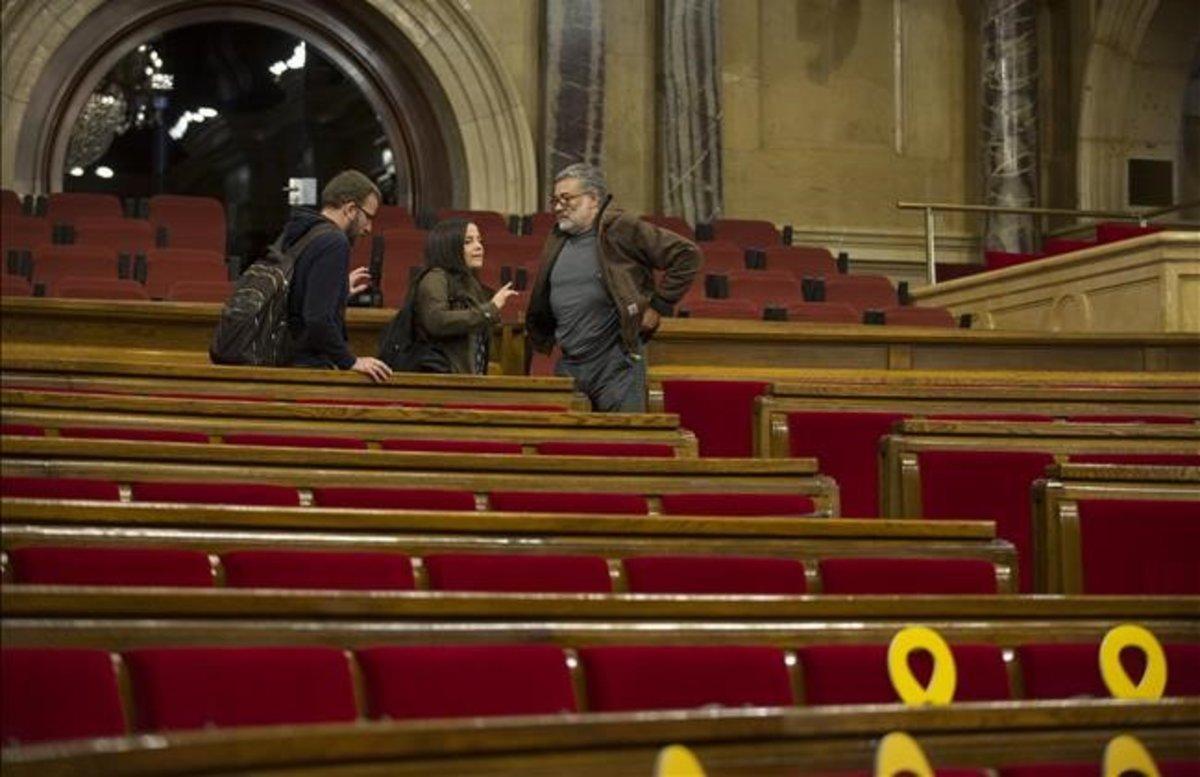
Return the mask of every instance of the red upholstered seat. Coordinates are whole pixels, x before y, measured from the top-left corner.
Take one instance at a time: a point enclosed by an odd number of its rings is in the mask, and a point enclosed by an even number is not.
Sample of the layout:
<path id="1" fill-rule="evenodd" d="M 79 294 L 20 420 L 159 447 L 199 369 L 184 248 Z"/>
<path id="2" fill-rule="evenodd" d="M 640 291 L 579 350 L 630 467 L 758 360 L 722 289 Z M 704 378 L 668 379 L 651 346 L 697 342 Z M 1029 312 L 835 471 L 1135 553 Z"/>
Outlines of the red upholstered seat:
<path id="1" fill-rule="evenodd" d="M 773 223 L 763 220 L 726 218 L 713 221 L 713 240 L 723 240 L 733 242 L 745 248 L 754 247 L 764 248 L 781 244 L 781 237 Z"/>
<path id="2" fill-rule="evenodd" d="M 630 593 L 736 594 L 761 594 L 798 595 L 807 593 L 804 564 L 796 559 L 726 556 L 637 556 L 624 559 L 623 563 Z"/>
<path id="3" fill-rule="evenodd" d="M 1162 227 L 1154 225 L 1141 226 L 1135 223 L 1119 222 L 1101 222 L 1096 225 L 1096 231 L 1097 243 L 1101 244 L 1118 241 L 1155 233 L 1162 231 Z"/>
<path id="4" fill-rule="evenodd" d="M 5 648 L 0 652 L 0 739 L 5 747 L 11 744 L 125 735 L 126 731 L 116 673 L 112 658 L 107 651 L 87 649 Z"/>
<path id="5" fill-rule="evenodd" d="M 779 493 L 744 493 L 717 492 L 707 493 L 663 494 L 661 500 L 663 514 L 670 515 L 772 516 L 798 516 L 811 515 L 815 510 L 815 504 L 811 497 L 797 494 Z"/>
<path id="6" fill-rule="evenodd" d="M 754 399 L 764 393 L 770 384 L 766 382 L 745 381 L 662 380 L 665 412 L 679 414 L 681 426 L 692 431 L 698 438 L 700 455 L 707 457 L 750 457 L 753 453 L 753 413 Z"/>
<path id="7" fill-rule="evenodd" d="M 1072 454 L 1068 458 L 1071 463 L 1108 464 L 1130 464 L 1160 466 L 1200 466 L 1200 454 L 1183 454 L 1118 453 L 1114 454 Z"/>
<path id="8" fill-rule="evenodd" d="M 997 578 L 992 562 L 979 559 L 908 558 L 860 558 L 826 558 L 818 562 L 824 594 L 997 594 Z"/>
<path id="9" fill-rule="evenodd" d="M 365 681 L 368 713 L 371 718 L 405 719 L 505 715 L 549 714 L 577 711 L 570 675 L 562 649 L 548 645 L 438 645 L 434 646 L 375 647 L 356 651 Z"/>
<path id="10" fill-rule="evenodd" d="M 925 416 L 931 420 L 993 421 L 999 421 L 1025 423 L 1048 423 L 1054 420 L 1052 416 L 1035 414 L 1007 413 L 990 413 L 986 414 L 974 413 L 938 413 Z"/>
<path id="11" fill-rule="evenodd" d="M 1049 238 L 1043 241 L 1042 254 L 1047 257 L 1062 254 L 1088 249 L 1097 245 L 1096 241 L 1058 238 Z"/>
<path id="12" fill-rule="evenodd" d="M 825 285 L 825 302 L 848 304 L 858 310 L 885 309 L 897 306 L 898 298 L 890 280 L 886 276 L 864 274 L 860 275 L 839 275 L 827 279 Z"/>
<path id="13" fill-rule="evenodd" d="M 513 512 L 615 514 L 634 514 L 643 515 L 648 513 L 648 505 L 644 496 L 635 494 L 572 492 L 499 491 L 490 493 L 490 508 L 494 511 Z"/>
<path id="14" fill-rule="evenodd" d="M 744 248 L 735 243 L 724 240 L 703 243 L 702 250 L 704 261 L 701 273 L 706 274 L 721 274 L 743 272 L 747 270 Z M 697 278 L 697 284 L 702 283 L 703 277 Z"/>
<path id="15" fill-rule="evenodd" d="M 543 239 L 552 231 L 556 224 L 556 218 L 553 213 L 541 212 L 532 214 L 529 218 L 531 227 L 530 236 Z"/>
<path id="16" fill-rule="evenodd" d="M 1083 592 L 1089 594 L 1158 595 L 1200 595 L 1200 564 L 1197 559 L 1200 548 L 1200 501 L 1176 501 L 1092 500 L 1078 500 L 1080 544 L 1083 573 Z M 1139 562 L 1130 558 L 1131 548 L 1136 549 Z"/>
<path id="17" fill-rule="evenodd" d="M 16 275 L 0 274 L 0 296 L 7 297 L 28 297 L 33 295 L 33 286 L 24 278 Z"/>
<path id="18" fill-rule="evenodd" d="M 69 278 L 94 278 L 118 280 L 118 260 L 116 251 L 107 247 L 68 245 L 44 245 L 35 250 L 32 282 L 50 287 Z"/>
<path id="19" fill-rule="evenodd" d="M 35 546 L 15 548 L 8 551 L 12 564 L 14 582 L 26 584 L 65 585 L 212 587 L 215 583 L 208 555 L 200 551 L 168 548 L 124 548 Z"/>
<path id="20" fill-rule="evenodd" d="M 373 222 L 374 230 L 378 233 L 395 229 L 405 229 L 412 230 L 416 228 L 410 212 L 407 207 L 396 205 L 380 205 Z"/>
<path id="21" fill-rule="evenodd" d="M 67 276 L 47 283 L 46 296 L 71 299 L 86 299 L 148 301 L 150 298 L 143 285 L 133 280 Z"/>
<path id="22" fill-rule="evenodd" d="M 33 251 L 44 245 L 51 244 L 53 233 L 53 223 L 48 219 L 5 213 L 0 221 L 0 249 L 6 258 L 8 250 L 24 250 Z"/>
<path id="23" fill-rule="evenodd" d="M 954 328 L 958 326 L 958 322 L 948 310 L 943 308 L 900 306 L 894 306 L 883 309 L 885 324 L 899 326 L 927 326 L 947 328 Z"/>
<path id="24" fill-rule="evenodd" d="M 227 280 L 221 281 L 196 281 L 185 280 L 172 282 L 166 291 L 166 299 L 179 302 L 205 302 L 222 303 L 228 299 L 233 289 L 233 283 Z"/>
<path id="25" fill-rule="evenodd" d="M 804 301 L 792 304 L 787 307 L 788 321 L 823 323 L 854 324 L 861 323 L 861 314 L 849 305 L 843 303 L 813 302 Z"/>
<path id="26" fill-rule="evenodd" d="M 688 317 L 693 318 L 751 320 L 762 320 L 762 311 L 758 304 L 748 299 L 705 299 L 700 296 L 689 296 L 681 302 L 679 307 L 680 311 L 686 311 Z"/>
<path id="27" fill-rule="evenodd" d="M 316 506 L 329 507 L 384 509 L 474 511 L 476 506 L 473 492 L 465 491 L 426 489 L 335 487 L 318 487 L 313 489 L 313 499 Z"/>
<path id="28" fill-rule="evenodd" d="M 0 215 L 4 216 L 15 215 L 21 215 L 23 210 L 20 196 L 15 191 L 5 188 L 0 190 Z"/>
<path id="29" fill-rule="evenodd" d="M 77 219 L 74 224 L 76 244 L 109 248 L 119 253 L 135 254 L 140 253 L 145 254 L 155 247 L 155 234 L 149 222 L 137 219 L 88 217 Z"/>
<path id="30" fill-rule="evenodd" d="M 490 235 L 509 235 L 508 222 L 506 217 L 495 211 L 483 210 L 463 210 L 441 209 L 436 213 L 438 222 L 453 219 L 462 219 L 475 224 L 480 231 L 485 243 Z"/>
<path id="31" fill-rule="evenodd" d="M 239 445 L 278 447 L 327 448 L 367 450 L 367 442 L 362 439 L 333 436 L 301 435 L 286 435 L 251 433 L 235 433 L 222 436 L 226 444 Z"/>
<path id="32" fill-rule="evenodd" d="M 220 254 L 214 252 L 191 249 L 155 249 L 147 253 L 145 282 L 148 293 L 155 298 L 166 298 L 174 285 L 181 283 L 229 284 L 229 270 Z"/>
<path id="33" fill-rule="evenodd" d="M 1032 699 L 1051 699 L 1084 696 L 1107 698 L 1111 695 L 1104 684 L 1099 668 L 1099 643 L 1088 644 L 1067 643 L 1063 644 L 1032 644 L 1020 646 L 1016 651 L 1024 680 L 1025 696 Z M 1200 644 L 1164 644 L 1163 648 L 1167 664 L 1167 681 L 1164 696 L 1200 696 Z M 1130 678 L 1140 678 L 1145 668 L 1145 657 L 1138 649 L 1128 649 L 1121 652 L 1121 662 Z"/>
<path id="34" fill-rule="evenodd" d="M 1042 254 L 1034 253 L 1028 253 L 993 251 L 985 251 L 986 270 L 997 270 L 1018 265 L 1023 264 L 1042 258 Z"/>
<path id="35" fill-rule="evenodd" d="M 291 486 L 243 483 L 193 482 L 144 482 L 132 484 L 132 499 L 137 502 L 169 502 L 199 504 L 223 504 L 269 506 L 300 506 L 298 490 Z"/>
<path id="36" fill-rule="evenodd" d="M 750 301 L 761 307 L 779 307 L 786 308 L 803 300 L 801 281 L 793 277 L 791 273 L 783 271 L 774 272 L 765 270 L 746 270 L 739 272 L 728 273 L 729 283 L 729 297 L 733 299 L 742 299 Z"/>
<path id="37" fill-rule="evenodd" d="M 32 498 L 119 501 L 120 497 L 119 487 L 115 482 L 75 478 L 5 476 L 0 479 L 0 495 L 13 498 Z"/>
<path id="38" fill-rule="evenodd" d="M 786 706 L 795 703 L 782 650 L 770 647 L 745 646 L 616 646 L 582 648 L 578 651 L 584 669 L 590 710 L 601 712 L 691 708 L 709 705 L 737 706 Z"/>
<path id="39" fill-rule="evenodd" d="M 570 409 L 563 405 L 548 405 L 517 403 L 469 403 L 445 402 L 438 405 L 443 408 L 448 409 L 479 410 L 491 412 L 500 411 L 525 412 L 565 412 Z"/>
<path id="40" fill-rule="evenodd" d="M 61 427 L 58 436 L 65 438 L 142 441 L 174 442 L 183 443 L 208 443 L 209 439 L 205 433 L 173 430 L 109 427 Z"/>
<path id="41" fill-rule="evenodd" d="M 674 458 L 675 448 L 669 444 L 647 443 L 595 442 L 543 442 L 536 445 L 537 453 L 544 455 L 573 456 L 598 456 L 652 458 Z"/>
<path id="42" fill-rule="evenodd" d="M 834 478 L 839 485 L 842 515 L 853 517 L 866 517 L 878 515 L 880 511 L 879 501 L 877 452 L 880 439 L 889 433 L 894 423 L 908 416 L 895 413 L 844 411 L 796 411 L 787 413 L 790 455 L 794 457 L 816 456 L 821 472 Z"/>
<path id="43" fill-rule="evenodd" d="M 104 193 L 68 192 L 50 193 L 48 198 L 46 218 L 53 223 L 74 224 L 79 218 L 123 218 L 121 202 L 116 195 Z"/>
<path id="44" fill-rule="evenodd" d="M 1191 424 L 1195 423 L 1195 419 L 1185 416 L 1155 415 L 1073 415 L 1066 418 L 1068 422 L 1087 423 L 1126 423 Z"/>
<path id="45" fill-rule="evenodd" d="M 1053 456 L 1044 453 L 1013 451 L 922 451 L 918 455 L 924 516 L 930 518 L 970 518 L 995 520 L 998 536 L 1013 543 L 1018 553 L 1021 592 L 1032 591 L 1032 577 L 1030 489 L 1033 481 L 1043 475 L 1047 466 L 1053 463 Z"/>
<path id="46" fill-rule="evenodd" d="M 573 555 L 472 554 L 450 553 L 429 555 L 424 559 L 431 589 L 454 591 L 592 593 L 611 593 L 612 587 L 606 560 L 599 556 Z"/>
<path id="47" fill-rule="evenodd" d="M 488 454 L 520 455 L 523 451 L 521 444 L 513 442 L 504 442 L 484 440 L 456 440 L 452 439 L 438 440 L 391 439 L 381 441 L 381 449 L 395 451 Z"/>
<path id="48" fill-rule="evenodd" d="M 215 252 L 222 257 L 226 254 L 226 218 L 223 204 L 216 198 L 162 194 L 151 197 L 149 203 L 149 221 L 165 240 L 164 245 L 170 248 L 200 249 Z"/>
<path id="49" fill-rule="evenodd" d="M 767 270 L 776 271 L 786 271 L 799 278 L 808 277 L 832 277 L 838 274 L 837 264 L 829 250 L 823 247 L 803 246 L 790 246 L 774 245 L 765 248 Z"/>
<path id="50" fill-rule="evenodd" d="M 353 721 L 357 715 L 350 669 L 345 653 L 341 649 L 321 647 L 198 647 L 137 649 L 124 653 L 130 672 L 139 730 L 151 731 L 234 726 Z"/>
<path id="51" fill-rule="evenodd" d="M 45 430 L 40 427 L 24 424 L 0 424 L 0 435 L 9 436 L 32 436 L 41 437 L 45 436 Z"/>
<path id="52" fill-rule="evenodd" d="M 273 550 L 240 550 L 222 554 L 226 583 L 228 587 L 252 588 L 371 590 L 411 590 L 415 588 L 412 561 L 406 556 L 394 553 Z"/>
<path id="53" fill-rule="evenodd" d="M 887 673 L 887 645 L 832 645 L 802 647 L 797 652 L 802 667 L 805 686 L 805 702 L 809 705 L 895 703 L 900 702 Z M 1003 656 L 999 647 L 992 645 L 951 645 L 951 652 L 955 660 L 958 681 L 954 701 L 982 701 L 1011 699 L 1011 692 Z M 910 656 L 909 664 L 919 682 L 927 684 L 932 670 L 932 661 L 928 653 L 916 652 Z"/>

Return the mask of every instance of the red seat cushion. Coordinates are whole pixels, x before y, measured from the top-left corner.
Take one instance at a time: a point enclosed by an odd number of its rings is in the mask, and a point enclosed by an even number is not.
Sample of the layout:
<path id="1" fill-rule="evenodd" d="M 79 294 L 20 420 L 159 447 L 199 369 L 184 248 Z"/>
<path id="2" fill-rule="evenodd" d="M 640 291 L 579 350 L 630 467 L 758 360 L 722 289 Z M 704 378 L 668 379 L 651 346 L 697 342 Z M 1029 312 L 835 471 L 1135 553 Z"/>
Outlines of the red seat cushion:
<path id="1" fill-rule="evenodd" d="M 1101 222 L 1096 225 L 1097 243 L 1107 243 L 1159 232 L 1164 228 L 1156 225 L 1150 225 L 1142 226 L 1136 223 L 1114 222 Z"/>
<path id="2" fill-rule="evenodd" d="M 818 562 L 824 594 L 993 594 L 997 593 L 997 580 L 994 566 L 990 561 L 978 559 L 904 558 L 826 558 Z"/>
<path id="3" fill-rule="evenodd" d="M 18 547 L 8 551 L 12 563 L 14 582 L 26 584 L 212 587 L 214 583 L 212 569 L 207 555 L 201 551 L 165 548 L 120 548 L 48 547 Z"/>
<path id="4" fill-rule="evenodd" d="M 300 506 L 299 493 L 295 487 L 263 484 L 207 482 L 147 482 L 132 484 L 132 500 L 139 502 L 169 502 L 199 504 L 225 504 L 267 506 Z"/>
<path id="5" fill-rule="evenodd" d="M 0 478 L 0 495 L 13 498 L 32 498 L 119 501 L 120 497 L 119 487 L 115 482 L 75 478 L 37 477 L 6 477 Z"/>
<path id="6" fill-rule="evenodd" d="M 226 583 L 230 587 L 306 589 L 377 590 L 411 590 L 415 588 L 412 562 L 407 556 L 393 553 L 271 550 L 242 550 L 222 554 Z"/>
<path id="7" fill-rule="evenodd" d="M 736 706 L 786 706 L 795 703 L 782 650 L 770 647 L 744 646 L 617 646 L 583 648 L 578 651 L 584 668 L 590 710 L 602 712 L 691 708 L 709 705 Z"/>
<path id="8" fill-rule="evenodd" d="M 364 450 L 368 448 L 366 441 L 359 439 L 333 436 L 292 435 L 260 434 L 256 433 L 235 433 L 222 436 L 226 444 L 240 445 L 317 448 L 354 449 Z"/>
<path id="9" fill-rule="evenodd" d="M 132 683 L 140 730 L 165 730 L 231 726 L 352 721 L 357 715 L 349 664 L 342 649 L 319 647 L 195 647 L 136 649 L 125 653 Z"/>
<path id="10" fill-rule="evenodd" d="M 806 703 L 810 705 L 896 703 L 900 701 L 887 672 L 887 645 L 834 645 L 801 647 L 797 652 L 803 670 Z M 951 652 L 955 660 L 958 681 L 954 701 L 1008 700 L 1012 697 L 1002 651 L 995 645 L 951 645 Z M 921 651 L 910 655 L 909 664 L 919 682 L 927 684 L 932 671 L 932 661 L 928 653 Z"/>
<path id="11" fill-rule="evenodd" d="M 644 496 L 632 494 L 589 493 L 579 492 L 515 492 L 492 492 L 490 496 L 490 507 L 492 511 L 516 512 L 586 513 L 591 514 L 632 514 L 643 515 L 648 513 L 648 505 Z"/>
<path id="12" fill-rule="evenodd" d="M 1068 458 L 1071 463 L 1099 464 L 1119 464 L 1165 466 L 1200 466 L 1200 454 L 1158 454 L 1146 453 L 1140 454 L 1134 453 L 1096 454 L 1072 454 Z"/>
<path id="13" fill-rule="evenodd" d="M 390 439 L 381 441 L 381 449 L 393 451 L 430 452 L 519 455 L 524 452 L 520 443 L 482 440 L 428 440 Z"/>
<path id="14" fill-rule="evenodd" d="M 1081 554 L 1084 594 L 1165 595 L 1200 594 L 1200 563 L 1196 560 L 1200 546 L 1200 501 L 1079 500 L 1078 505 Z M 1137 548 L 1140 561 L 1131 563 L 1130 548 Z"/>
<path id="15" fill-rule="evenodd" d="M 425 557 L 425 563 L 431 589 L 457 591 L 611 593 L 611 581 L 606 561 L 603 557 L 577 555 L 457 554 L 436 554 Z"/>
<path id="16" fill-rule="evenodd" d="M 697 436 L 700 455 L 706 457 L 748 457 L 753 455 L 753 421 L 754 399 L 764 393 L 771 384 L 764 382 L 744 381 L 663 380 L 664 412 L 679 414 L 682 428 L 690 430 Z"/>
<path id="17" fill-rule="evenodd" d="M 125 725 L 115 669 L 110 654 L 106 651 L 86 649 L 4 648 L 0 654 L 0 740 L 5 744 L 125 735 Z"/>
<path id="18" fill-rule="evenodd" d="M 24 424 L 0 424 L 0 434 L 7 436 L 32 436 L 41 437 L 45 436 L 45 430 L 41 427 Z"/>
<path id="19" fill-rule="evenodd" d="M 61 427 L 58 436 L 65 438 L 117 440 L 192 443 L 209 443 L 209 436 L 203 433 L 172 430 L 106 427 Z"/>
<path id="20" fill-rule="evenodd" d="M 1013 451 L 922 451 L 918 455 L 924 516 L 930 518 L 969 518 L 995 521 L 998 537 L 1014 544 L 1018 554 L 1021 593 L 1032 590 L 1031 518 L 1030 489 L 1033 481 L 1043 476 L 1047 466 L 1053 463 L 1053 456 L 1044 453 Z"/>
<path id="21" fill-rule="evenodd" d="M 449 646 L 377 647 L 356 651 L 366 684 L 369 717 L 400 719 L 502 715 L 548 714 L 577 711 L 570 675 L 562 649 L 549 645 L 459 645 Z"/>
<path id="22" fill-rule="evenodd" d="M 638 556 L 624 559 L 623 563 L 630 593 L 746 594 L 764 594 L 797 595 L 807 593 L 804 564 L 796 559 L 727 556 Z"/>
<path id="23" fill-rule="evenodd" d="M 903 414 L 853 411 L 839 412 L 801 411 L 787 413 L 791 457 L 816 457 L 821 472 L 834 478 L 839 486 L 842 516 L 868 517 L 880 515 L 877 452 L 880 439 L 889 433 L 894 423 L 907 417 Z"/>
<path id="24" fill-rule="evenodd" d="M 433 489 L 369 488 L 347 487 L 319 487 L 313 489 L 314 504 L 320 507 L 379 509 L 475 511 L 475 498 L 472 492 Z"/>
<path id="25" fill-rule="evenodd" d="M 1019 646 L 1017 653 L 1024 681 L 1026 699 L 1054 699 L 1087 696 L 1106 699 L 1111 696 L 1104 684 L 1099 667 L 1099 643 L 1089 644 L 1070 643 L 1066 644 L 1033 644 Z M 1164 696 L 1200 696 L 1200 644 L 1164 644 L 1163 648 L 1167 664 L 1167 680 Z M 1145 657 L 1139 650 L 1129 649 L 1121 652 L 1121 662 L 1130 678 L 1141 678 L 1145 668 Z"/>
<path id="26" fill-rule="evenodd" d="M 816 508 L 812 498 L 804 495 L 780 493 L 775 494 L 733 493 L 687 493 L 683 494 L 662 494 L 661 501 L 663 514 L 670 515 L 762 516 L 799 516 L 812 515 Z"/>
<path id="27" fill-rule="evenodd" d="M 545 455 L 578 456 L 597 456 L 674 458 L 675 450 L 671 445 L 652 443 L 588 442 L 543 442 L 536 445 L 537 453 Z"/>
<path id="28" fill-rule="evenodd" d="M 1146 415 L 1097 415 L 1089 414 L 1068 416 L 1066 420 L 1070 422 L 1083 423 L 1142 423 L 1191 424 L 1195 423 L 1195 419 L 1185 416 L 1157 415 L 1152 414 Z"/>

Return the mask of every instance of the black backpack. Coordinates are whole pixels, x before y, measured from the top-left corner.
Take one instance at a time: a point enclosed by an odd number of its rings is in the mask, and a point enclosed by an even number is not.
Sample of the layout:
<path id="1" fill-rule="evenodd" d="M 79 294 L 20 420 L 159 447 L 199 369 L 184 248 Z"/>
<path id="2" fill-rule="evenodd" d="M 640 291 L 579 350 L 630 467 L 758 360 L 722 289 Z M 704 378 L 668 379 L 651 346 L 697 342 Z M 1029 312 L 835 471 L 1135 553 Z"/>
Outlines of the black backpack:
<path id="1" fill-rule="evenodd" d="M 425 268 L 411 280 L 405 304 L 401 306 L 392 320 L 382 333 L 380 338 L 378 358 L 394 370 L 404 372 L 450 373 L 453 369 L 444 351 L 435 344 L 417 338 L 415 327 L 416 314 L 415 309 L 416 290 L 426 275 L 432 268 Z"/>
<path id="2" fill-rule="evenodd" d="M 215 364 L 267 366 L 282 366 L 290 363 L 291 346 L 287 323 L 288 292 L 296 261 L 314 239 L 337 229 L 336 224 L 323 220 L 313 226 L 286 250 L 282 250 L 283 234 L 269 247 L 267 255 L 247 268 L 237 281 L 233 293 L 223 307 L 210 347 L 210 359 Z"/>

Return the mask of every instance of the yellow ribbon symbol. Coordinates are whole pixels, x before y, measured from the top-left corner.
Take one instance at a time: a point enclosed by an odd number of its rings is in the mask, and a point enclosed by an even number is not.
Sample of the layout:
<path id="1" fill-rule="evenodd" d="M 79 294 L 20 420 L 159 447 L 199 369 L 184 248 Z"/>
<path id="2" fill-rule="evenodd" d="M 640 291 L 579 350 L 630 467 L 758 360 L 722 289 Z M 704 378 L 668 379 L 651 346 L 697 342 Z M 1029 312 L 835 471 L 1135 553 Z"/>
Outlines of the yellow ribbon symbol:
<path id="1" fill-rule="evenodd" d="M 705 777 L 705 773 L 699 761 L 688 747 L 676 744 L 664 747 L 657 756 L 654 768 L 654 777 Z"/>
<path id="2" fill-rule="evenodd" d="M 1099 657 L 1101 674 L 1106 686 L 1113 697 L 1120 699 L 1158 700 L 1162 697 L 1167 681 L 1167 663 L 1161 645 L 1151 632 L 1140 626 L 1132 624 L 1125 624 L 1112 628 L 1105 636 L 1100 647 Z M 1146 662 L 1145 671 L 1137 685 L 1130 678 L 1120 660 L 1122 649 L 1133 646 L 1139 648 L 1145 656 Z"/>
<path id="3" fill-rule="evenodd" d="M 889 646 L 887 658 L 889 676 L 893 686 L 905 705 L 912 706 L 940 706 L 949 705 L 953 699 L 957 682 L 956 665 L 948 645 L 936 631 L 927 627 L 919 626 L 905 628 L 896 634 Z M 925 650 L 932 656 L 932 672 L 928 686 L 924 688 L 913 674 L 908 663 L 909 655 L 917 650 Z"/>
<path id="4" fill-rule="evenodd" d="M 1104 777 L 1118 777 L 1122 774 L 1131 771 L 1137 772 L 1145 777 L 1160 777 L 1160 773 L 1153 758 L 1138 739 L 1129 735 L 1122 735 L 1116 737 L 1109 742 L 1104 751 L 1102 772 Z"/>
<path id="5" fill-rule="evenodd" d="M 934 773 L 922 749 L 911 736 L 903 732 L 892 732 L 883 737 L 876 750 L 874 777 L 892 777 L 901 773 L 912 774 L 916 777 L 934 777 Z"/>

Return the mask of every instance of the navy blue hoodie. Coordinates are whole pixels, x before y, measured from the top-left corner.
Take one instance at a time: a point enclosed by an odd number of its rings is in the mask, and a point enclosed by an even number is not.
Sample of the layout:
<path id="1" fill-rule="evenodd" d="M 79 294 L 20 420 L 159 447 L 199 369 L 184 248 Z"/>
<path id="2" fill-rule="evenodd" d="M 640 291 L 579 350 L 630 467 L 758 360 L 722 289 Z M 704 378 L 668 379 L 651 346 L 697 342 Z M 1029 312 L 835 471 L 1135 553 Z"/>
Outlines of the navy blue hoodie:
<path id="1" fill-rule="evenodd" d="M 349 370 L 356 358 L 349 348 L 345 322 L 345 309 L 349 293 L 348 280 L 350 243 L 343 231 L 337 230 L 315 237 L 297 259 L 288 298 L 288 324 L 294 348 L 293 364 L 297 366 L 334 367 Z M 283 247 L 284 251 L 315 225 L 325 219 L 318 211 L 296 208 L 283 230 Z"/>

